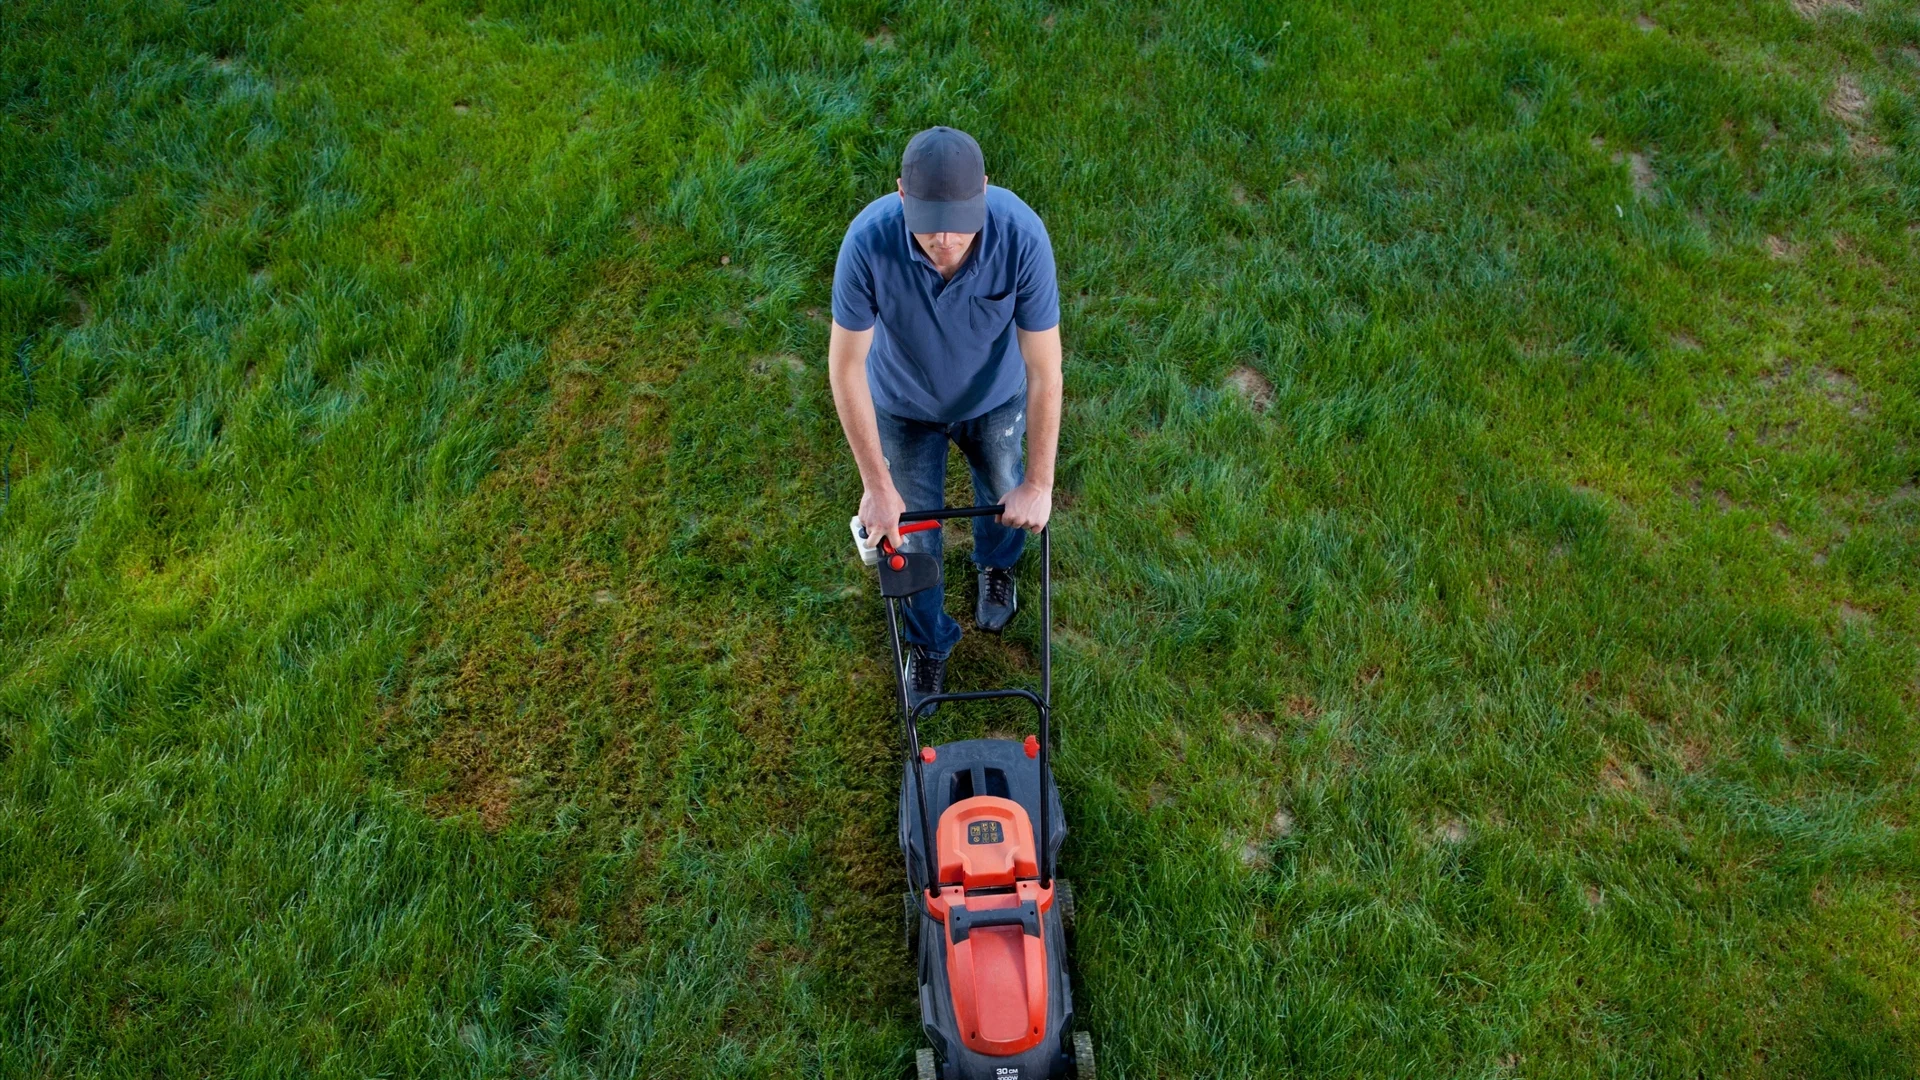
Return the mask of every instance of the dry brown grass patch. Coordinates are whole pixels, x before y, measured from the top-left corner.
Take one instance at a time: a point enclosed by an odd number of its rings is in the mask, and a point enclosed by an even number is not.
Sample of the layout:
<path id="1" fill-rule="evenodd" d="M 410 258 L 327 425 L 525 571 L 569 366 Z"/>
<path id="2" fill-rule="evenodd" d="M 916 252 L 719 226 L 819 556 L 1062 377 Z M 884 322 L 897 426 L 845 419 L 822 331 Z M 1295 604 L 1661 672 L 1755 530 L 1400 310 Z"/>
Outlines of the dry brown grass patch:
<path id="1" fill-rule="evenodd" d="M 1650 155 L 1642 151 L 1634 151 L 1623 154 L 1615 151 L 1610 160 L 1617 165 L 1624 163 L 1628 166 L 1633 189 L 1637 198 L 1650 201 L 1658 198 L 1657 177 L 1652 166 Z"/>
<path id="2" fill-rule="evenodd" d="M 1827 11 L 1834 11 L 1858 15 L 1864 11 L 1863 0 L 1791 0 L 1791 4 L 1796 13 L 1805 19 L 1814 20 Z"/>
<path id="3" fill-rule="evenodd" d="M 1868 130 L 1867 117 L 1870 102 L 1860 83 L 1851 74 L 1843 73 L 1835 79 L 1833 88 L 1826 102 L 1828 112 L 1847 127 L 1849 146 L 1857 156 L 1873 158 L 1884 156 L 1889 150 Z"/>
<path id="4" fill-rule="evenodd" d="M 1264 412 L 1273 404 L 1274 396 L 1272 384 L 1262 375 L 1249 366 L 1243 365 L 1234 369 L 1227 377 L 1226 382 L 1229 388 L 1243 398 L 1257 411 Z"/>

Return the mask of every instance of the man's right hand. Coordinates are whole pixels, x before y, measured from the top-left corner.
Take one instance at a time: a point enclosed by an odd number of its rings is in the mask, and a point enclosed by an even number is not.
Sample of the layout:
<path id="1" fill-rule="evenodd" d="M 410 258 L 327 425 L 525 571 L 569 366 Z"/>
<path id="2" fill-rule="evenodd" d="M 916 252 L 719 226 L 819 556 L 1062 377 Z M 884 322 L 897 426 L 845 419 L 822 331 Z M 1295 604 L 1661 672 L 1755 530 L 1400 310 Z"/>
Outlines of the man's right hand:
<path id="1" fill-rule="evenodd" d="M 859 509 L 859 518 L 869 537 L 881 537 L 889 541 L 894 550 L 898 550 L 902 544 L 899 519 L 905 508 L 904 502 L 893 485 L 889 484 L 882 489 L 867 488 L 863 493 Z"/>

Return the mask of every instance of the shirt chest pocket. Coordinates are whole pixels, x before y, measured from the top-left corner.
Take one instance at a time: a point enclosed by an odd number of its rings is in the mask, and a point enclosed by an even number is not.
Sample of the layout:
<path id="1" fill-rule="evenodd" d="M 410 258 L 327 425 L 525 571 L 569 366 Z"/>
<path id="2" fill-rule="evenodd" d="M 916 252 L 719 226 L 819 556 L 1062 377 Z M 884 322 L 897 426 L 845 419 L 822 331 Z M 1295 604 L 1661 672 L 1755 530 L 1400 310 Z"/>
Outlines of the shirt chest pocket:
<path id="1" fill-rule="evenodd" d="M 969 315 L 970 328 L 977 337 L 989 340 L 996 338 L 1004 331 L 1012 316 L 1015 300 L 1014 293 L 1010 290 L 997 296 L 976 296 L 971 299 Z"/>

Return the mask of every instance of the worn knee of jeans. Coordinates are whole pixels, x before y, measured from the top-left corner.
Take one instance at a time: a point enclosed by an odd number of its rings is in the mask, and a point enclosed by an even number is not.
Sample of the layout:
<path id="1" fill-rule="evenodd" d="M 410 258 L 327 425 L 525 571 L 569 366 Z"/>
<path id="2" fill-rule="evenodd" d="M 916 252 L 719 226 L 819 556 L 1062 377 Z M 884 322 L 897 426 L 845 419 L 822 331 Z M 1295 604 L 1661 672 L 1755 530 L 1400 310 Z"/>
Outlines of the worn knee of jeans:
<path id="1" fill-rule="evenodd" d="M 997 420 L 982 434 L 979 451 L 981 455 L 984 475 L 978 477 L 989 490 L 980 492 L 983 501 L 999 501 L 1023 480 L 1024 412 L 1022 408 L 1009 420 Z"/>

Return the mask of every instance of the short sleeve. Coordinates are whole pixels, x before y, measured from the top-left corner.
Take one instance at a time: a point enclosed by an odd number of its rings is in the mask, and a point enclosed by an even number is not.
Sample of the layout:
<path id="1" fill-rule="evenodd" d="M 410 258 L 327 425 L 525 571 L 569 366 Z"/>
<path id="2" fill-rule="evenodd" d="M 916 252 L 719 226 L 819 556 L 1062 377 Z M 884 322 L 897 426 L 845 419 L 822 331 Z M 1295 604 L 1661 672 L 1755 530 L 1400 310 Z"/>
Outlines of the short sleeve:
<path id="1" fill-rule="evenodd" d="M 1049 236 L 1040 220 L 1034 216 L 1022 241 L 1018 269 L 1014 321 L 1020 329 L 1030 332 L 1052 329 L 1059 323 L 1059 298 L 1054 257 Z"/>
<path id="2" fill-rule="evenodd" d="M 857 219 L 844 236 L 836 263 L 831 300 L 832 315 L 835 323 L 848 330 L 862 331 L 872 328 L 876 321 L 878 312 L 875 295 L 871 262 L 857 235 L 861 222 Z"/>

